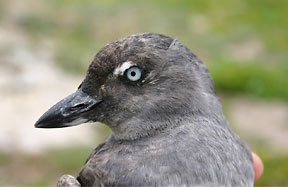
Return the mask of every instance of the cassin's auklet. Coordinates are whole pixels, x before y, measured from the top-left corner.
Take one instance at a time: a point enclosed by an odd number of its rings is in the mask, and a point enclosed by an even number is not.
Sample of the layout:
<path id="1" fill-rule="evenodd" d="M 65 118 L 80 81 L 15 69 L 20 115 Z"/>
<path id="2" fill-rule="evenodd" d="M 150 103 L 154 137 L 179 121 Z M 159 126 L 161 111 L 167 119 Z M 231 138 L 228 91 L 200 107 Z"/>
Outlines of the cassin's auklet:
<path id="1" fill-rule="evenodd" d="M 110 136 L 93 151 L 76 179 L 71 176 L 65 175 L 58 182 L 58 186 L 80 185 L 85 186 L 253 186 L 254 174 L 251 153 L 246 145 L 237 135 L 233 133 L 223 113 L 221 104 L 215 93 L 212 79 L 205 65 L 187 48 L 177 40 L 160 34 L 145 33 L 132 35 L 113 42 L 107 45 L 97 54 L 89 67 L 86 77 L 76 92 L 62 100 L 51 108 L 36 122 L 35 127 L 42 128 L 55 128 L 72 126 L 91 121 L 103 122 L 113 130 Z"/>

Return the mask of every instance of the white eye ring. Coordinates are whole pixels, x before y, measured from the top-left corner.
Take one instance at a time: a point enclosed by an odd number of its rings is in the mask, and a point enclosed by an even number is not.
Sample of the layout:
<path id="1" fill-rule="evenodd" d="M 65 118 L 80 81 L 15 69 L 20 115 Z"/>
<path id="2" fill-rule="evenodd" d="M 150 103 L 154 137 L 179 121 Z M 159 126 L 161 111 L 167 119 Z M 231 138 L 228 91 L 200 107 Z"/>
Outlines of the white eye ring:
<path id="1" fill-rule="evenodd" d="M 126 77 L 131 81 L 137 81 L 141 79 L 142 75 L 142 70 L 138 67 L 134 66 L 134 67 L 129 68 L 126 73 Z"/>

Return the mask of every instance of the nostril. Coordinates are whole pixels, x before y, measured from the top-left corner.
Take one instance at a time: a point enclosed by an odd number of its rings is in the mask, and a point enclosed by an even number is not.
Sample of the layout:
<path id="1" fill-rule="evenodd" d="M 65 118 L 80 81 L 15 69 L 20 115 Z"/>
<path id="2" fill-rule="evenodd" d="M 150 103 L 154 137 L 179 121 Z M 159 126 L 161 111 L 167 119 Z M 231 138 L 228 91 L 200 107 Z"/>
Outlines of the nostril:
<path id="1" fill-rule="evenodd" d="M 76 105 L 76 107 L 82 107 L 86 105 L 83 103 Z"/>
<path id="2" fill-rule="evenodd" d="M 82 103 L 75 105 L 71 107 L 72 111 L 74 109 L 77 109 L 82 108 L 86 106 L 86 104 Z"/>
<path id="3" fill-rule="evenodd" d="M 86 105 L 84 104 L 86 103 L 81 103 L 74 105 L 74 106 L 62 108 L 61 111 L 62 115 L 64 116 L 68 116 L 75 113 L 82 111 L 83 111 L 83 107 L 84 109 Z"/>

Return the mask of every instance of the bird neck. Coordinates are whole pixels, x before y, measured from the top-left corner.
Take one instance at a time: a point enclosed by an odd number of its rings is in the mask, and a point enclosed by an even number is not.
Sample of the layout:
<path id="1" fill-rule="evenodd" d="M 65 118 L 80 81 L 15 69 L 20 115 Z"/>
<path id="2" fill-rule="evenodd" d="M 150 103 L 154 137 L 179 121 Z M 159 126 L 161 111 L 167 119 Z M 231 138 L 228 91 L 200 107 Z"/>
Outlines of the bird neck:
<path id="1" fill-rule="evenodd" d="M 189 126 L 197 125 L 199 121 L 207 119 L 208 118 L 199 111 L 191 111 L 193 112 L 188 112 L 184 114 L 171 117 L 163 118 L 156 120 L 145 119 L 133 118 L 133 120 L 129 120 L 122 124 L 116 127 L 113 127 L 112 130 L 113 131 L 112 135 L 116 140 L 125 141 L 138 140 L 150 138 L 157 136 L 163 136 L 170 135 L 172 131 L 176 131 L 176 129 L 182 129 Z M 217 116 L 209 115 L 209 120 L 214 119 L 217 121 L 223 121 L 223 119 L 217 119 Z"/>

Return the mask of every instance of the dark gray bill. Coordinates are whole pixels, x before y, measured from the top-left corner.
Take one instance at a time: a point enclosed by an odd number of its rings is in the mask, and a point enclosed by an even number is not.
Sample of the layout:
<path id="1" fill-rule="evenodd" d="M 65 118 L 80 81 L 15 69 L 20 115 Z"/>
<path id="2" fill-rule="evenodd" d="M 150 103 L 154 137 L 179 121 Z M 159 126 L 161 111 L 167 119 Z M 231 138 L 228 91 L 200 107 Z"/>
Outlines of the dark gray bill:
<path id="1" fill-rule="evenodd" d="M 35 127 L 40 128 L 58 128 L 72 126 L 87 122 L 89 120 L 85 118 L 85 114 L 92 110 L 95 106 L 101 102 L 83 92 L 80 88 L 76 92 L 70 95 L 59 102 L 52 107 L 45 113 L 41 116 L 39 120 L 35 123 Z"/>

